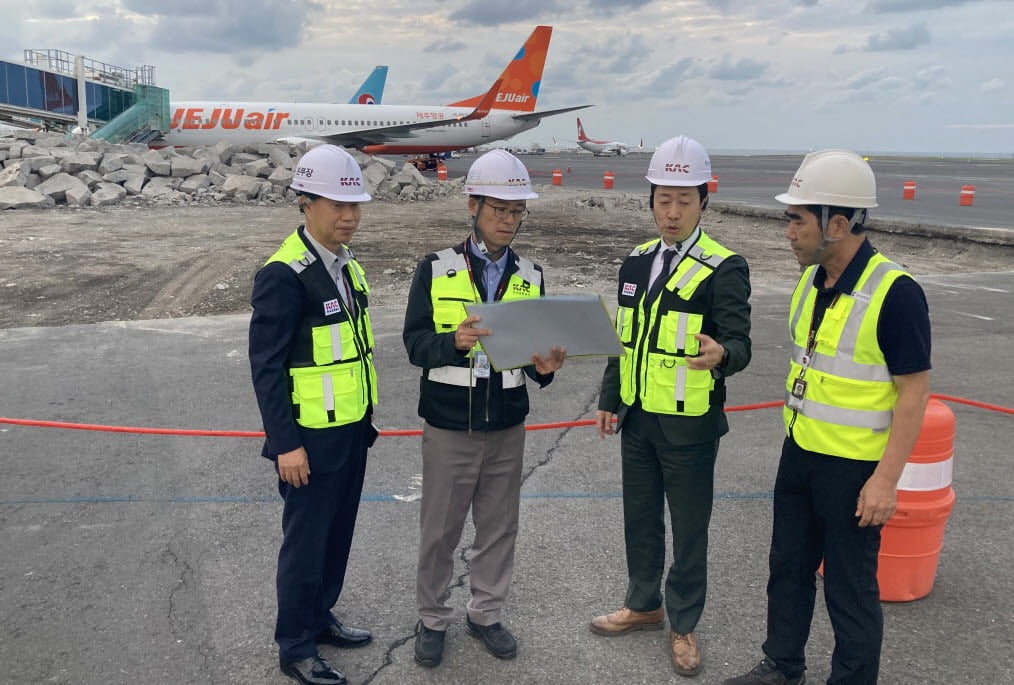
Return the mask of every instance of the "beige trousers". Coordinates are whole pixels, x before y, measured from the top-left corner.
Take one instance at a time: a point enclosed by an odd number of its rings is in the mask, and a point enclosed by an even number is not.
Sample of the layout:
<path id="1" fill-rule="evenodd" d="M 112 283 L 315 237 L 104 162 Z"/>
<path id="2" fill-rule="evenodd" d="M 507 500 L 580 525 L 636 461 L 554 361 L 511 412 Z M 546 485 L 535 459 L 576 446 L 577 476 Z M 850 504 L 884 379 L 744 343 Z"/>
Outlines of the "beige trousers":
<path id="1" fill-rule="evenodd" d="M 516 535 L 518 530 L 520 491 L 525 435 L 523 423 L 505 430 L 485 432 L 450 431 L 433 427 L 427 423 L 424 428 L 422 441 L 423 475 L 420 520 L 421 533 L 417 571 L 417 606 L 423 625 L 434 630 L 446 630 L 455 612 L 447 603 L 454 565 L 454 552 L 459 542 L 467 514 L 471 507 L 475 534 L 470 561 L 469 576 L 471 596 L 467 606 L 468 618 L 477 625 L 490 625 L 500 621 L 512 575 Z"/>

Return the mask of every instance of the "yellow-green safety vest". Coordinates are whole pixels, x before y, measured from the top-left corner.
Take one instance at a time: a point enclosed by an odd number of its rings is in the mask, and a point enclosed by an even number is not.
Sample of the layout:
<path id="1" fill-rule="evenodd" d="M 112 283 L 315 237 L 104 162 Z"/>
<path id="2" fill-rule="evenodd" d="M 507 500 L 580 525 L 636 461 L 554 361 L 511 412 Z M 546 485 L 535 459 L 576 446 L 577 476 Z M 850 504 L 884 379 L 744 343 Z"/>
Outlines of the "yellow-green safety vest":
<path id="1" fill-rule="evenodd" d="M 332 277 L 305 244 L 297 231 L 288 237 L 277 251 L 266 263 L 279 262 L 287 264 L 298 276 L 306 289 L 311 302 L 310 313 L 303 321 L 292 346 L 288 362 L 291 387 L 291 399 L 297 424 L 309 428 L 326 428 L 344 425 L 361 420 L 370 406 L 377 403 L 377 377 L 372 358 L 374 341 L 368 308 L 359 306 L 351 318 Z M 367 296 L 370 292 L 363 269 L 351 254 L 348 263 L 349 283 L 352 290 Z"/>
<path id="2" fill-rule="evenodd" d="M 436 253 L 431 265 L 432 281 L 430 293 L 435 331 L 439 333 L 453 332 L 467 316 L 464 304 L 469 303 L 480 303 L 479 295 L 472 281 L 465 255 L 454 248 L 447 248 Z M 509 301 L 540 297 L 542 289 L 542 274 L 532 262 L 517 254 L 517 271 L 511 274 L 500 301 Z M 456 385 L 475 386 L 475 379 L 467 367 L 446 366 L 428 370 L 428 380 Z M 522 369 L 503 370 L 503 388 L 519 387 L 525 383 Z M 477 344 L 473 351 L 481 349 L 481 344 Z"/>
<path id="3" fill-rule="evenodd" d="M 810 451 L 857 460 L 876 461 L 882 457 L 890 432 L 897 391 L 877 339 L 877 326 L 887 293 L 897 278 L 908 275 L 901 266 L 876 253 L 869 261 L 850 294 L 839 294 L 828 308 L 816 333 L 814 349 L 808 354 L 807 346 L 818 288 L 813 287 L 817 266 L 810 266 L 802 275 L 792 296 L 789 323 L 793 346 L 792 358 L 786 384 L 786 404 L 783 415 L 786 430 L 800 447 Z M 796 411 L 789 404 L 797 378 L 806 382 L 801 407 Z"/>
<path id="4" fill-rule="evenodd" d="M 700 416 L 709 412 L 715 380 L 710 370 L 694 370 L 687 365 L 687 357 L 699 354 L 699 342 L 694 336 L 701 333 L 704 320 L 703 314 L 682 311 L 683 305 L 725 260 L 735 253 L 712 239 L 703 232 L 673 270 L 662 291 L 651 304 L 649 310 L 644 309 L 645 291 L 635 307 L 618 307 L 615 325 L 620 339 L 625 348 L 625 354 L 620 360 L 620 398 L 626 405 L 633 405 L 638 399 L 644 411 L 672 415 Z M 629 257 L 643 256 L 654 251 L 661 239 L 656 239 L 637 246 Z"/>

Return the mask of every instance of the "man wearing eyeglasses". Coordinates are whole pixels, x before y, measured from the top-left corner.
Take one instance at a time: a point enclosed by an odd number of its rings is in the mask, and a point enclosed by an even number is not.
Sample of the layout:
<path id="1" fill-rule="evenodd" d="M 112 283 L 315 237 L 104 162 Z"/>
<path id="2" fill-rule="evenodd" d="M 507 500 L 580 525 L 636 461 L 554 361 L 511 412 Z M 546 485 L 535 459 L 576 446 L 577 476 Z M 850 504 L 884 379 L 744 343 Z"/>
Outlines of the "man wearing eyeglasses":
<path id="1" fill-rule="evenodd" d="M 411 363 L 423 369 L 420 387 L 419 414 L 425 421 L 422 444 L 423 473 L 417 582 L 418 622 L 416 628 L 415 661 L 430 668 L 441 663 L 446 632 L 455 610 L 447 604 L 456 549 L 470 508 L 475 529 L 469 572 L 470 598 L 467 607 L 466 630 L 499 659 L 513 659 L 517 653 L 517 641 L 502 622 L 502 611 L 512 575 L 518 520 L 526 417 L 529 410 L 526 377 L 545 387 L 565 360 L 565 351 L 554 347 L 547 357 L 533 356 L 530 367 L 494 372 L 481 348 L 480 338 L 491 332 L 479 325 L 479 317 L 466 315 L 464 303 L 514 300 L 544 296 L 543 269 L 509 248 L 527 215 L 526 200 L 536 198 L 526 169 L 519 159 L 500 149 L 481 155 L 471 166 L 464 182 L 473 229 L 464 242 L 421 259 L 409 293 L 403 336 Z"/>

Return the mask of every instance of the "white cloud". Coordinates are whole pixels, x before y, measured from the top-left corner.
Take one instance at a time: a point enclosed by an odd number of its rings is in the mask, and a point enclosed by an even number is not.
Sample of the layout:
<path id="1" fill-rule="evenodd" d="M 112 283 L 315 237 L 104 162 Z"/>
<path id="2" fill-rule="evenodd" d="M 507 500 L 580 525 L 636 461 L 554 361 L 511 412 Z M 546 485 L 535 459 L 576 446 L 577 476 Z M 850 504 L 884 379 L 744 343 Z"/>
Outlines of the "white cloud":
<path id="1" fill-rule="evenodd" d="M 1004 88 L 1005 82 L 999 78 L 993 78 L 981 84 L 980 89 L 981 91 L 986 92 L 998 91 Z"/>

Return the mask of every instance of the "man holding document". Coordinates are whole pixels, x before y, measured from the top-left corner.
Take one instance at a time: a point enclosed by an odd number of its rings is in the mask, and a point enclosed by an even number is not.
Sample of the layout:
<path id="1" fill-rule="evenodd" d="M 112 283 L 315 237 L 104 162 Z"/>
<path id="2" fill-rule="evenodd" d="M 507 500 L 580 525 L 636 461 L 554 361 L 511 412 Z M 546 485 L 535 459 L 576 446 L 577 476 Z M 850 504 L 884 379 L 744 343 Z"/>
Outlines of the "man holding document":
<path id="1" fill-rule="evenodd" d="M 409 295 L 402 335 L 411 363 L 423 369 L 420 387 L 419 414 L 425 421 L 422 444 L 423 472 L 417 586 L 419 621 L 416 628 L 415 659 L 422 666 L 436 667 L 442 659 L 445 634 L 455 612 L 447 603 L 454 563 L 454 553 L 470 508 L 475 529 L 470 566 L 470 596 L 465 629 L 500 660 L 517 656 L 517 641 L 503 624 L 501 615 L 512 575 L 518 520 L 526 418 L 529 408 L 525 376 L 545 387 L 564 362 L 566 351 L 554 346 L 545 357 L 535 354 L 525 368 L 498 371 L 491 368 L 480 339 L 496 333 L 480 326 L 479 316 L 467 316 L 464 304 L 537 298 L 545 294 L 541 267 L 520 256 L 509 247 L 527 214 L 526 201 L 535 197 L 527 170 L 519 159 L 503 150 L 493 150 L 476 159 L 466 176 L 465 187 L 473 230 L 462 243 L 425 257 L 418 265 Z"/>
<path id="2" fill-rule="evenodd" d="M 662 143 L 653 154 L 646 177 L 650 184 L 649 202 L 660 237 L 636 247 L 620 267 L 616 329 L 626 353 L 621 359 L 610 359 L 605 370 L 596 419 L 600 437 L 613 433 L 612 418 L 621 434 L 622 485 L 628 586 L 623 608 L 591 620 L 591 631 L 610 637 L 638 630 L 662 630 L 668 616 L 671 660 L 678 675 L 695 676 L 702 668 L 701 652 L 694 631 L 703 610 L 706 596 L 708 529 L 712 509 L 714 469 L 720 437 L 729 431 L 724 411 L 725 377 L 744 369 L 751 359 L 749 270 L 745 259 L 710 238 L 698 225 L 707 203 L 707 183 L 711 176 L 710 158 L 698 141 L 681 135 Z M 668 499 L 675 559 L 665 579 L 665 607 L 660 589 L 665 559 L 664 503 Z"/>

